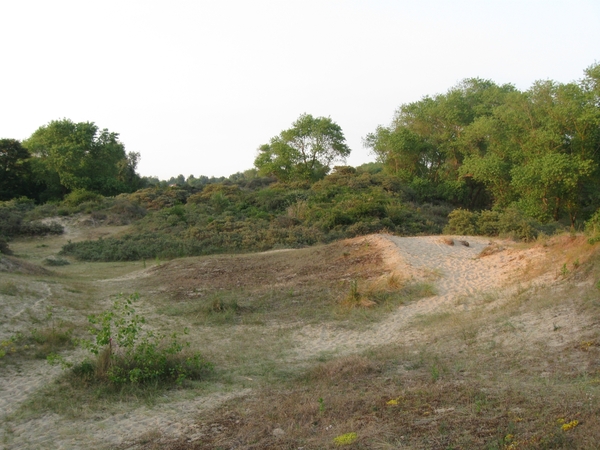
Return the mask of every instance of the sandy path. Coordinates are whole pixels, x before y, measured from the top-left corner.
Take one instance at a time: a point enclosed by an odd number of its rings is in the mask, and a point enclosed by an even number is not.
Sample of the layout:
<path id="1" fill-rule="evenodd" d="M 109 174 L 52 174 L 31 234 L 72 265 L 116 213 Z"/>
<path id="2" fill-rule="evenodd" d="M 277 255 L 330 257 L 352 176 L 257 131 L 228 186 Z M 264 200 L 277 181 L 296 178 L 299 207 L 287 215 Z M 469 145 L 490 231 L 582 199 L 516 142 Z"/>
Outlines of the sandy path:
<path id="1" fill-rule="evenodd" d="M 475 237 L 452 237 L 457 245 L 444 244 L 439 236 L 419 237 L 407 237 L 379 236 L 388 242 L 379 243 L 386 247 L 387 263 L 391 269 L 408 278 L 420 279 L 437 278 L 433 282 L 438 294 L 401 307 L 383 321 L 364 331 L 342 329 L 329 325 L 304 327 L 300 330 L 295 338 L 299 343 L 296 349 L 296 358 L 301 359 L 311 358 L 323 352 L 346 353 L 398 341 L 411 342 L 418 339 L 418 335 L 407 333 L 405 328 L 415 317 L 445 310 L 459 308 L 466 308 L 482 294 L 502 288 L 509 274 L 509 266 L 513 259 L 510 255 L 501 253 L 483 258 L 477 258 L 481 251 L 491 243 L 490 239 Z M 459 240 L 466 240 L 470 246 L 460 245 Z"/>

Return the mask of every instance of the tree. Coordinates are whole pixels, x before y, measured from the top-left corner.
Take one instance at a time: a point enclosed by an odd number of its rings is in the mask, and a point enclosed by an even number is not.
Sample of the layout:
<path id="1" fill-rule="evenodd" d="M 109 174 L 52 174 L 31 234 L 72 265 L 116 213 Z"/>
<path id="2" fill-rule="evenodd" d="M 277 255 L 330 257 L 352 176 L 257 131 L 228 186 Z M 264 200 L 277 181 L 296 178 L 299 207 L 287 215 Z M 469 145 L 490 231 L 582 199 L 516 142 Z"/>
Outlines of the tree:
<path id="1" fill-rule="evenodd" d="M 30 168 L 28 162 L 30 155 L 29 151 L 23 147 L 18 140 L 10 139 L 0 139 L 0 201 L 5 200 L 9 200 L 16 197 L 27 195 L 27 181 L 30 177 Z"/>
<path id="2" fill-rule="evenodd" d="M 460 169 L 466 156 L 473 152 L 485 151 L 485 140 L 473 139 L 469 130 L 477 121 L 491 116 L 495 108 L 502 103 L 505 97 L 515 90 L 512 85 L 497 85 L 491 81 L 477 78 L 464 80 L 446 93 L 431 97 L 427 96 L 419 101 L 403 105 L 397 110 L 390 126 L 380 127 L 364 139 L 365 147 L 370 148 L 387 170 L 412 186 L 423 200 L 430 198 L 440 198 L 470 207 L 481 207 L 488 206 L 488 196 L 483 194 L 484 186 L 472 178 L 461 176 Z"/>
<path id="3" fill-rule="evenodd" d="M 580 214 L 590 214 L 600 202 L 600 65 L 596 64 L 587 69 L 583 81 L 563 84 L 550 81 L 537 81 L 528 91 L 520 92 L 510 84 L 499 86 L 488 80 L 467 79 L 446 93 L 401 106 L 389 127 L 379 127 L 365 138 L 365 146 L 372 149 L 387 171 L 412 187 L 421 200 L 438 197 L 467 208 L 505 208 L 514 204 L 531 217 L 544 221 L 569 218 L 573 226 Z"/>
<path id="4" fill-rule="evenodd" d="M 135 170 L 139 157 L 138 153 L 131 152 L 127 154 L 123 144 L 119 141 L 117 133 L 110 132 L 106 129 L 101 130 L 92 122 L 75 123 L 67 119 L 62 119 L 41 127 L 32 134 L 23 144 L 38 160 L 37 168 L 39 176 L 44 182 L 49 190 L 57 192 L 57 181 L 62 195 L 76 189 L 83 189 L 105 195 L 114 195 L 135 190 L 140 186 L 140 179 Z"/>
<path id="5" fill-rule="evenodd" d="M 260 175 L 273 176 L 283 181 L 302 180 L 314 181 L 322 178 L 330 171 L 332 163 L 337 162 L 343 163 L 351 151 L 345 142 L 345 138 L 340 126 L 333 122 L 330 118 L 320 117 L 315 118 L 308 114 L 303 114 L 292 124 L 292 128 L 285 130 L 258 149 L 258 154 L 254 163 Z"/>

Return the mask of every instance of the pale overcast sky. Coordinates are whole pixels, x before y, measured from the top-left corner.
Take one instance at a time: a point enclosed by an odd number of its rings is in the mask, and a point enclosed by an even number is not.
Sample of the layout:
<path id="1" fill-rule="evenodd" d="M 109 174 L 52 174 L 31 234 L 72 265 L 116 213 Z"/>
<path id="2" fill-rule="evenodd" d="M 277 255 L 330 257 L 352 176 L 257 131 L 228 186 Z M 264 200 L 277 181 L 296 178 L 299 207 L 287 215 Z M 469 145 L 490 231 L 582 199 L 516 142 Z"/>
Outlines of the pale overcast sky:
<path id="1" fill-rule="evenodd" d="M 223 176 L 251 168 L 259 146 L 288 127 L 303 113 L 330 117 L 341 126 L 353 153 L 347 162 L 354 166 L 374 159 L 362 146 L 362 138 L 379 124 L 388 125 L 398 105 L 446 91 L 464 78 L 480 77 L 526 89 L 539 78 L 567 82 L 582 78 L 584 69 L 600 59 L 600 0 L 278 0 L 165 1 L 91 0 L 0 1 L 0 138 L 26 139 L 39 127 L 60 118 L 95 122 L 98 126 L 118 133 L 127 150 L 141 153 L 139 173 L 164 179 L 182 174 Z"/>

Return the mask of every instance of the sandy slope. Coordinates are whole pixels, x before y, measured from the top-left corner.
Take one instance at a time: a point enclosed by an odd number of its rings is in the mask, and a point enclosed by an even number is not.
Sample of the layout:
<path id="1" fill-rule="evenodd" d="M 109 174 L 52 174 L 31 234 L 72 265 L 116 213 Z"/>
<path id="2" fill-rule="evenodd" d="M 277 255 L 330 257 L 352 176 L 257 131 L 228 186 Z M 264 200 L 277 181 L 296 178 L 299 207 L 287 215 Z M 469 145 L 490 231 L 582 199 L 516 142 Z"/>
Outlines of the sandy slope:
<path id="1" fill-rule="evenodd" d="M 324 352 L 347 353 L 351 351 L 398 341 L 410 342 L 418 339 L 418 335 L 407 333 L 405 327 L 411 320 L 420 315 L 456 308 L 468 308 L 469 304 L 485 293 L 503 291 L 510 274 L 520 267 L 516 256 L 506 252 L 501 252 L 485 257 L 479 258 L 480 253 L 492 242 L 488 239 L 477 237 L 451 236 L 444 239 L 452 239 L 456 245 L 447 245 L 440 236 L 418 237 L 400 237 L 380 235 L 368 237 L 373 243 L 381 248 L 390 270 L 405 278 L 420 280 L 432 280 L 437 292 L 436 296 L 425 298 L 412 304 L 401 307 L 386 319 L 365 331 L 331 329 L 324 325 L 320 327 L 305 327 L 297 337 L 300 344 L 297 349 L 297 357 L 304 358 Z M 459 241 L 465 241 L 469 246 L 461 245 Z"/>
<path id="2" fill-rule="evenodd" d="M 435 286 L 437 295 L 400 308 L 381 322 L 362 331 L 336 328 L 331 325 L 307 326 L 298 331 L 295 339 L 298 344 L 292 357 L 295 361 L 309 359 L 323 352 L 344 354 L 392 342 L 412 342 L 420 338 L 417 330 L 407 334 L 406 328 L 417 316 L 449 309 L 472 307 L 483 294 L 491 292 L 502 294 L 510 289 L 507 284 L 516 274 L 525 270 L 532 261 L 540 257 L 537 250 L 518 251 L 502 249 L 500 241 L 495 242 L 500 250 L 484 257 L 479 257 L 482 251 L 492 243 L 489 239 L 453 236 L 456 245 L 447 245 L 440 236 L 424 237 L 398 237 L 383 235 L 375 235 L 365 238 L 382 252 L 387 269 L 407 279 L 430 280 Z M 248 392 L 240 392 L 233 394 L 223 394 L 163 405 L 152 409 L 143 408 L 110 416 L 100 415 L 89 420 L 72 422 L 51 414 L 10 428 L 0 428 L 0 443 L 6 438 L 6 448 L 84 448 L 115 445 L 144 434 L 159 431 L 169 436 L 194 435 L 193 418 L 197 410 L 208 408 L 236 395 L 242 395 Z M 0 420 L 19 406 L 29 395 L 57 374 L 57 370 L 48 370 L 44 362 L 32 361 L 5 372 L 0 377 Z M 10 314 L 17 319 L 22 312 L 22 308 L 12 304 Z M 468 242 L 468 246 L 460 244 L 459 239 Z"/>

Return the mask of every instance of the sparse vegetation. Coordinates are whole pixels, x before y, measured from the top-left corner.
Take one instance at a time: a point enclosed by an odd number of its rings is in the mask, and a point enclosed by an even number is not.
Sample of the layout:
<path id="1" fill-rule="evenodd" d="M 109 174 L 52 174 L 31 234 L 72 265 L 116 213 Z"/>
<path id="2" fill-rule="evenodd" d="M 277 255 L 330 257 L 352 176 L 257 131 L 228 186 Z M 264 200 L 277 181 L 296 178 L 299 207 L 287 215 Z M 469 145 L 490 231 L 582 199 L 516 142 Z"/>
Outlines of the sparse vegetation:
<path id="1" fill-rule="evenodd" d="M 189 343 L 181 341 L 179 336 L 174 332 L 167 335 L 153 331 L 144 327 L 146 321 L 144 317 L 137 314 L 133 306 L 140 296 L 134 293 L 129 296 L 119 295 L 115 300 L 111 309 L 99 315 L 92 315 L 87 318 L 94 326 L 89 330 L 96 338 L 82 341 L 83 346 L 95 354 L 95 360 L 85 360 L 73 367 L 74 374 L 96 382 L 108 381 L 116 385 L 171 381 L 180 384 L 186 379 L 198 379 L 212 368 L 211 364 L 205 361 L 199 353 L 190 353 L 185 351 Z M 183 335 L 187 334 L 189 330 L 183 329 Z"/>

